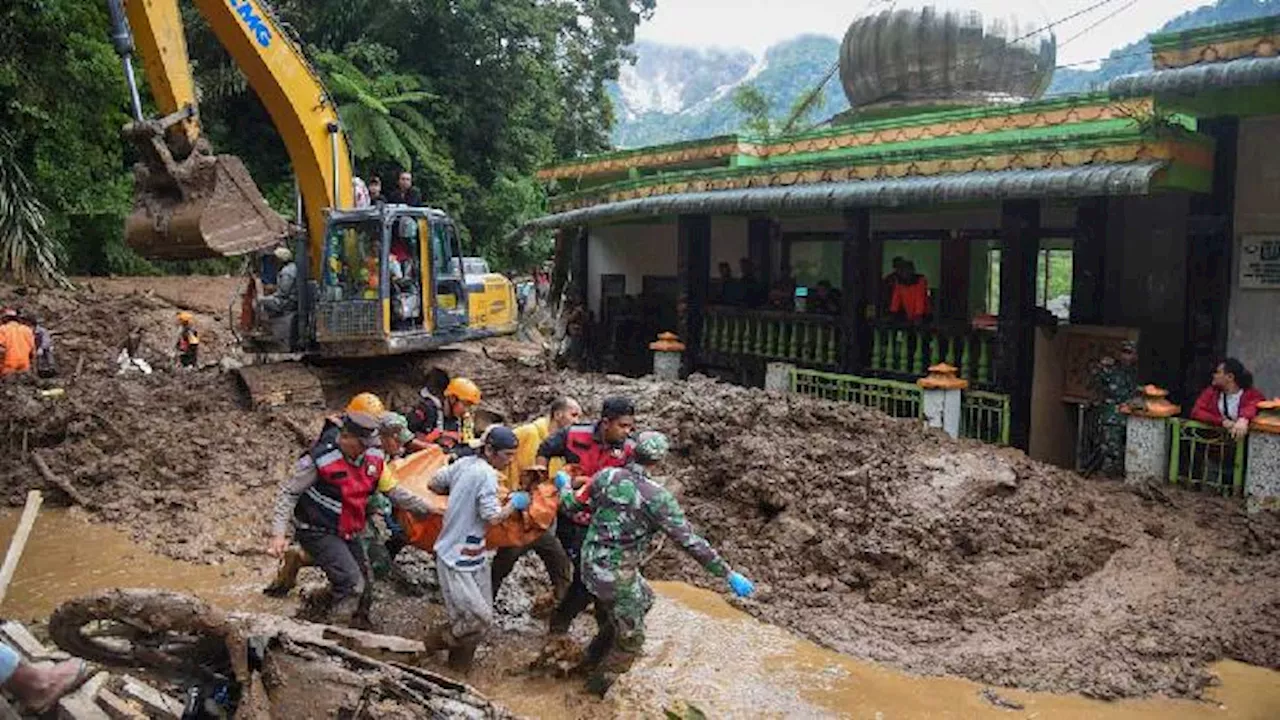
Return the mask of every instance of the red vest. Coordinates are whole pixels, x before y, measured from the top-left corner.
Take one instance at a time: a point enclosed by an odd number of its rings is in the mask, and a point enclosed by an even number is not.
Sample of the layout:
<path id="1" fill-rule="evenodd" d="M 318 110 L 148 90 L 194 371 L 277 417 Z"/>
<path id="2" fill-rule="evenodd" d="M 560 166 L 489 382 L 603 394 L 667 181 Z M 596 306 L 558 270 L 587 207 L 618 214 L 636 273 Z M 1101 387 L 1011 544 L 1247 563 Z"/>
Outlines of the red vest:
<path id="1" fill-rule="evenodd" d="M 606 468 L 623 466 L 631 459 L 634 449 L 634 443 L 629 440 L 624 442 L 622 448 L 614 448 L 605 443 L 597 441 L 595 434 L 596 425 L 591 424 L 572 426 L 567 433 L 566 446 L 568 453 L 566 460 L 578 466 L 581 474 L 589 477 Z"/>
<path id="2" fill-rule="evenodd" d="M 602 469 L 624 467 L 633 458 L 634 444 L 631 440 L 626 440 L 621 448 L 615 448 L 597 440 L 595 436 L 596 425 L 574 425 L 568 431 L 566 440 L 567 460 L 578 467 L 578 474 L 592 478 Z M 590 521 L 590 510 L 583 510 L 569 516 L 576 525 L 587 525 Z M 587 483 L 576 491 L 579 501 L 584 503 L 589 495 L 591 484 L 590 478 Z"/>
<path id="3" fill-rule="evenodd" d="M 310 452 L 317 474 L 317 482 L 299 499 L 296 514 L 306 526 L 334 533 L 346 540 L 353 538 L 365 528 L 367 503 L 376 486 L 384 467 L 384 454 L 379 448 L 370 448 L 365 451 L 358 465 L 346 459 L 335 443 L 321 441 Z"/>

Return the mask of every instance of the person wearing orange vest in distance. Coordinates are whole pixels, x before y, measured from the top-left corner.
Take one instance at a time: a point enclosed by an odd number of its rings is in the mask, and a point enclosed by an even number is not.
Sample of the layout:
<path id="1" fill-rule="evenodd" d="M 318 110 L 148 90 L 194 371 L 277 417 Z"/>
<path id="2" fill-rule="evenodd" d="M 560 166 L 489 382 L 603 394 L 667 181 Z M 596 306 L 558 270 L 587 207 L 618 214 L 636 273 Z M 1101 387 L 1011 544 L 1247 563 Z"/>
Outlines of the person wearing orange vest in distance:
<path id="1" fill-rule="evenodd" d="M 907 323 L 914 324 L 921 323 L 929 313 L 928 283 L 924 276 L 916 273 L 914 264 L 910 261 L 905 260 L 898 266 L 889 309 L 890 313 L 899 314 Z"/>
<path id="2" fill-rule="evenodd" d="M 563 467 L 564 461 L 558 458 L 552 459 L 550 466 L 538 465 L 537 451 L 543 441 L 552 434 L 576 425 L 581 415 L 581 405 L 572 397 L 560 397 L 552 402 L 547 415 L 524 425 L 518 426 L 514 431 L 519 443 L 515 459 L 508 467 L 502 481 L 502 486 L 511 492 L 522 490 L 522 473 L 528 469 L 536 468 L 553 475 Z M 572 581 L 573 565 L 557 537 L 553 526 L 534 542 L 524 547 L 505 547 L 498 549 L 493 562 L 493 591 L 496 597 L 503 582 L 520 558 L 531 551 L 538 555 L 546 568 L 552 587 L 552 600 L 556 605 L 562 600 Z"/>
<path id="3" fill-rule="evenodd" d="M 6 376 L 18 373 L 28 372 L 31 368 L 36 349 L 35 335 L 31 327 L 20 321 L 18 310 L 11 308 L 0 309 L 0 353 L 4 359 L 0 367 L 0 376 Z"/>
<path id="4" fill-rule="evenodd" d="M 635 427 L 635 410 L 633 401 L 627 397 L 615 396 L 604 399 L 600 420 L 593 424 L 578 424 L 555 432 L 542 442 L 537 451 L 537 465 L 547 467 L 552 458 L 559 458 L 576 467 L 573 480 L 574 490 L 585 504 L 591 478 L 602 469 L 625 466 L 632 458 L 635 444 L 628 439 Z M 590 510 L 585 508 L 571 514 L 562 511 L 556 523 L 556 534 L 573 564 L 573 579 L 563 598 L 553 612 L 550 622 L 551 635 L 565 635 L 574 619 L 591 603 L 591 597 L 582 582 L 579 554 L 590 520 Z"/>
<path id="5" fill-rule="evenodd" d="M 383 478 L 385 457 L 379 446 L 380 415 L 356 410 L 345 412 L 339 421 L 337 435 L 322 430 L 320 439 L 297 461 L 292 474 L 281 486 L 274 508 L 267 552 L 273 557 L 282 557 L 288 545 L 286 534 L 290 522 L 294 527 L 296 540 L 329 580 L 331 588 L 331 606 L 339 618 L 356 617 L 360 608 L 360 600 L 369 581 L 368 563 L 358 537 L 366 527 L 366 509 L 369 499 Z M 430 511 L 424 500 L 397 486 L 385 489 L 388 499 L 395 505 L 418 515 L 428 515 Z"/>
<path id="6" fill-rule="evenodd" d="M 192 368 L 197 366 L 198 358 L 198 353 L 200 341 L 198 332 L 194 326 L 194 318 L 191 312 L 183 311 L 176 314 L 180 329 L 179 337 L 176 346 L 179 362 L 182 367 Z"/>

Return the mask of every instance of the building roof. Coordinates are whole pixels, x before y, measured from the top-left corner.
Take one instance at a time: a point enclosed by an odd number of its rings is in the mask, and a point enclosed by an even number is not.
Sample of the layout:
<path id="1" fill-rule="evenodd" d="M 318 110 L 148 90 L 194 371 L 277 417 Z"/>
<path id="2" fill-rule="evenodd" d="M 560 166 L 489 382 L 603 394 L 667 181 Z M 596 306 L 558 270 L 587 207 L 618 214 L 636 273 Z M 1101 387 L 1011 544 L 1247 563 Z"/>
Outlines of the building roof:
<path id="1" fill-rule="evenodd" d="M 1196 117 L 1280 110 L 1280 60 L 1277 50 L 1280 16 L 1152 37 L 1154 71 L 1118 78 L 1105 92 L 1053 98 L 1039 101 L 958 109 L 919 109 L 888 117 L 854 116 L 853 121 L 780 137 L 762 138 L 734 135 L 620 151 L 565 162 L 538 172 L 548 186 L 552 216 L 531 224 L 538 227 L 696 209 L 729 212 L 780 208 L 813 210 L 852 206 L 920 204 L 1010 197 L 1008 188 L 1036 188 L 1049 198 L 1059 191 L 1046 178 L 1139 177 L 1140 183 L 1120 182 L 1101 194 L 1172 189 L 1206 192 L 1212 185 L 1213 141 L 1195 131 Z"/>
<path id="2" fill-rule="evenodd" d="M 1212 62 L 1122 76 L 1110 81 L 1108 91 L 1112 97 L 1121 98 L 1140 96 L 1174 94 L 1192 94 L 1234 88 L 1253 87 L 1280 83 L 1280 57 L 1249 57 L 1222 62 Z"/>
<path id="3" fill-rule="evenodd" d="M 826 183 L 787 187 L 765 187 L 729 190 L 674 193 L 598 204 L 545 216 L 527 223 L 518 232 L 649 216 L 666 216 L 685 213 L 742 214 L 753 212 L 833 212 L 862 207 L 897 207 L 1024 198 L 1056 198 L 1147 194 L 1169 165 L 1167 161 L 1147 160 L 1123 164 L 1098 164 L 1074 167 L 973 172 L 930 177 L 908 177 Z"/>

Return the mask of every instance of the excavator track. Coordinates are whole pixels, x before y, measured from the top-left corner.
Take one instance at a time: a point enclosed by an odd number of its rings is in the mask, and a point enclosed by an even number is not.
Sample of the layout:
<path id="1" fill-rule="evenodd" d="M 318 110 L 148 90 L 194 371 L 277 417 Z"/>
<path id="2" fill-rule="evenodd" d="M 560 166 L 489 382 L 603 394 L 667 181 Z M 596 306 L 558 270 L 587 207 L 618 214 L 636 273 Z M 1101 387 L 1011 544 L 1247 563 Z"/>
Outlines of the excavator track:
<path id="1" fill-rule="evenodd" d="M 297 362 L 277 362 L 242 366 L 236 372 L 248 392 L 251 404 L 255 409 L 280 407 L 287 405 L 314 407 L 324 407 L 324 394 L 320 380 L 305 363 Z"/>

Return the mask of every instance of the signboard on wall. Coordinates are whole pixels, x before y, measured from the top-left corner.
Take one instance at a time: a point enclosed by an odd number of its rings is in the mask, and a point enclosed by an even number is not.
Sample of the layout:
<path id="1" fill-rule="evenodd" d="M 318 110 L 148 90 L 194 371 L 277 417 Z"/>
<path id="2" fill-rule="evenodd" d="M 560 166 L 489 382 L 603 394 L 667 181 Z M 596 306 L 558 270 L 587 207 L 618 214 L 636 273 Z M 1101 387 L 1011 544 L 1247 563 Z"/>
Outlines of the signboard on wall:
<path id="1" fill-rule="evenodd" d="M 1240 289 L 1280 290 L 1280 235 L 1247 235 L 1242 238 L 1238 281 Z"/>

